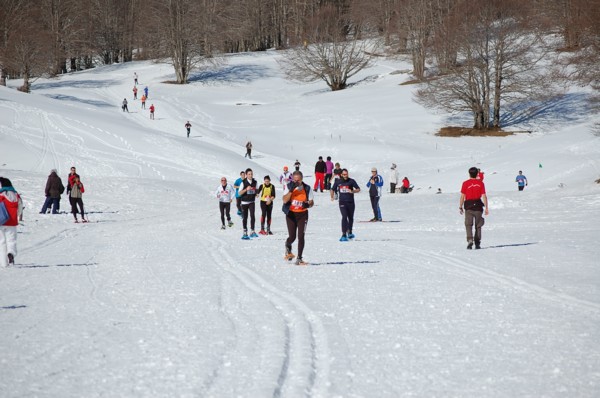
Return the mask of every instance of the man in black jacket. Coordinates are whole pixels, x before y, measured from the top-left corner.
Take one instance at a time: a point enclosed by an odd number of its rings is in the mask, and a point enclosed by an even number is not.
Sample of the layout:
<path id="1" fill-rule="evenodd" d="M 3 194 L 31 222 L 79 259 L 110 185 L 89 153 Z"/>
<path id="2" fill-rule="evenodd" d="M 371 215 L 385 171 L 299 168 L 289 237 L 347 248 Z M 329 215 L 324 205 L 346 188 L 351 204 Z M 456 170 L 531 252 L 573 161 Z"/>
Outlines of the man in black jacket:
<path id="1" fill-rule="evenodd" d="M 324 188 L 324 180 L 326 172 L 326 164 L 322 156 L 319 156 L 319 160 L 318 161 L 315 165 L 315 183 L 312 190 L 316 192 L 320 187 L 320 192 L 323 192 Z"/>

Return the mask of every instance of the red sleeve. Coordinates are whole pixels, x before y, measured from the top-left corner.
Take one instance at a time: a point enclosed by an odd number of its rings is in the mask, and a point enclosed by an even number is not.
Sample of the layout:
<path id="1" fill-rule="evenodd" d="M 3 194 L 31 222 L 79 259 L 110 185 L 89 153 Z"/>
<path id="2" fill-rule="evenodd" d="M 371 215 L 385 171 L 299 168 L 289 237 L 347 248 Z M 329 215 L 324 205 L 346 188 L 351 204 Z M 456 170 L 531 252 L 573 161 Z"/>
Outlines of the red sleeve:
<path id="1" fill-rule="evenodd" d="M 80 189 L 81 193 L 84 193 L 85 191 L 84 186 L 81 182 L 79 185 L 80 185 Z"/>

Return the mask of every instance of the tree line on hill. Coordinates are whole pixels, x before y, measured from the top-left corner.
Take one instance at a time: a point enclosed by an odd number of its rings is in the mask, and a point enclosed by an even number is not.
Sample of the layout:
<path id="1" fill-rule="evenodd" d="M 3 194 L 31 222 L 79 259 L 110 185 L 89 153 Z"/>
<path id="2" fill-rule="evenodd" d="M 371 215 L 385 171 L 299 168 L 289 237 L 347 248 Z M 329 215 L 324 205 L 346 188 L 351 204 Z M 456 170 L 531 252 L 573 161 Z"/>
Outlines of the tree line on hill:
<path id="1" fill-rule="evenodd" d="M 6 77 L 23 79 L 22 91 L 29 91 L 32 79 L 41 76 L 53 76 L 98 66 L 146 59 L 167 60 L 173 65 L 177 83 L 186 84 L 193 71 L 218 63 L 221 54 L 272 49 L 286 49 L 281 64 L 290 78 L 305 81 L 322 79 L 332 90 L 346 89 L 348 79 L 371 64 L 374 56 L 395 56 L 403 54 L 412 60 L 414 82 L 424 82 L 415 98 L 419 103 L 452 111 L 467 111 L 473 113 L 474 128 L 501 127 L 501 102 L 539 98 L 551 92 L 550 85 L 559 77 L 600 88 L 600 0 L 222 0 L 2 0 L 0 11 L 0 84 L 6 85 Z M 549 77 L 546 65 L 557 60 L 564 64 L 560 72 Z"/>

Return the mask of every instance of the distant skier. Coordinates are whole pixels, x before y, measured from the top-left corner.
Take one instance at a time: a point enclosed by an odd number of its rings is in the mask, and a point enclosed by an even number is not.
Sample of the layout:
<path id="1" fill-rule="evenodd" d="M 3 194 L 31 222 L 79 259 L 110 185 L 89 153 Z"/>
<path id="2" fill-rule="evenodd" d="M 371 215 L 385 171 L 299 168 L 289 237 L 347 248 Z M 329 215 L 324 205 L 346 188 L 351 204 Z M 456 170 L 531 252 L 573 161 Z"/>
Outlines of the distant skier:
<path id="1" fill-rule="evenodd" d="M 331 182 L 334 166 L 333 162 L 331 160 L 331 156 L 327 156 L 327 161 L 325 162 L 326 166 L 325 177 L 324 182 L 325 186 L 325 190 L 330 190 L 332 185 Z"/>
<path id="2" fill-rule="evenodd" d="M 260 185 L 257 192 L 260 196 L 261 216 L 260 223 L 261 221 L 261 228 L 258 234 L 265 235 L 273 235 L 270 227 L 272 218 L 273 202 L 276 196 L 275 187 L 272 183 L 271 185 L 270 177 L 268 175 L 264 177 L 264 183 Z M 265 228 L 265 221 L 266 223 L 266 231 Z"/>
<path id="3" fill-rule="evenodd" d="M 305 233 L 308 221 L 308 209 L 314 206 L 313 193 L 309 185 L 303 182 L 303 174 L 299 171 L 293 172 L 293 181 L 284 187 L 283 204 L 284 202 L 283 210 L 286 214 L 286 223 L 288 231 L 288 237 L 285 243 L 285 254 L 284 258 L 290 261 L 295 257 L 292 251 L 292 245 L 297 238 L 298 240 L 298 254 L 296 260 L 296 265 L 309 265 L 303 259 L 303 252 L 305 244 Z"/>
<path id="4" fill-rule="evenodd" d="M 465 225 L 468 244 L 467 249 L 471 250 L 474 242 L 476 249 L 480 249 L 480 244 L 482 235 L 481 230 L 485 222 L 482 216 L 485 206 L 485 215 L 489 215 L 488 206 L 488 202 L 484 182 L 477 178 L 479 169 L 472 167 L 469 170 L 470 179 L 463 182 L 461 189 L 461 195 L 459 205 L 460 215 L 465 214 Z M 473 235 L 473 225 L 475 225 L 475 235 Z"/>
<path id="5" fill-rule="evenodd" d="M 236 196 L 236 203 L 237 213 L 240 217 L 242 215 L 241 200 L 241 196 L 239 192 L 243 181 L 245 178 L 245 171 L 240 171 L 240 176 L 234 183 L 235 192 Z"/>
<path id="6" fill-rule="evenodd" d="M 519 173 L 516 178 L 515 181 L 518 185 L 518 189 L 519 191 L 523 191 L 524 189 L 528 184 L 527 178 L 522 174 L 522 171 L 519 171 Z"/>
<path id="7" fill-rule="evenodd" d="M 252 145 L 251 141 L 248 141 L 245 146 L 246 150 L 245 158 L 248 157 L 250 159 L 252 159 L 251 153 L 252 151 Z"/>
<path id="8" fill-rule="evenodd" d="M 355 207 L 354 194 L 359 193 L 360 191 L 360 187 L 354 179 L 349 178 L 349 174 L 347 169 L 342 169 L 341 178 L 336 180 L 330 192 L 331 201 L 334 201 L 334 194 L 339 193 L 339 207 L 342 217 L 341 223 L 342 235 L 339 241 L 344 242 L 354 238 L 353 227 Z"/>
<path id="9" fill-rule="evenodd" d="M 395 193 L 399 178 L 399 174 L 397 170 L 397 167 L 395 163 L 392 163 L 391 168 L 389 173 L 390 189 L 390 193 L 394 194 Z"/>
<path id="10" fill-rule="evenodd" d="M 126 111 L 129 112 L 128 109 L 128 103 L 125 97 L 122 103 L 122 109 L 124 113 Z"/>
<path id="11" fill-rule="evenodd" d="M 60 202 L 61 194 L 65 192 L 65 187 L 62 182 L 55 169 L 53 169 L 48 177 L 45 189 L 45 195 L 46 199 L 40 212 L 40 214 L 46 214 L 47 210 L 52 206 L 52 214 L 58 214 L 60 206 Z"/>
<path id="12" fill-rule="evenodd" d="M 141 100 L 141 107 L 142 109 L 146 109 L 146 99 L 147 99 L 145 95 L 142 95 Z"/>
<path id="13" fill-rule="evenodd" d="M 136 72 L 134 72 L 134 85 L 138 85 L 138 76 Z"/>
<path id="14" fill-rule="evenodd" d="M 232 185 L 228 183 L 226 177 L 221 177 L 221 181 L 220 185 L 216 188 L 216 196 L 219 201 L 220 216 L 222 224 L 221 229 L 226 229 L 225 222 L 225 218 L 227 219 L 229 228 L 233 226 L 233 222 L 231 221 L 230 212 L 231 203 L 235 196 L 235 191 Z"/>
<path id="15" fill-rule="evenodd" d="M 367 184 L 366 184 L 369 189 L 369 194 L 373 211 L 374 218 L 370 220 L 371 222 L 382 221 L 381 211 L 380 208 L 379 203 L 382 192 L 382 188 L 384 184 L 383 178 L 379 175 L 376 168 L 371 168 L 372 175 Z"/>
<path id="16" fill-rule="evenodd" d="M 259 237 L 255 232 L 255 200 L 257 193 L 257 182 L 253 177 L 253 171 L 249 167 L 245 172 L 245 178 L 242 182 L 239 192 L 241 199 L 243 226 L 243 234 L 242 239 L 247 240 L 254 237 Z M 251 232 L 249 236 L 248 234 L 247 221 L 250 215 L 250 222 Z"/>
<path id="17" fill-rule="evenodd" d="M 149 107 L 150 113 L 150 119 L 154 120 L 155 118 L 155 108 L 154 104 L 151 104 L 150 109 Z"/>
<path id="18" fill-rule="evenodd" d="M 149 92 L 148 88 L 146 85 L 144 89 L 144 94 L 147 100 L 149 97 L 148 92 Z"/>
<path id="19" fill-rule="evenodd" d="M 23 204 L 20 196 L 13 186 L 11 182 L 8 178 L 0 177 L 0 204 L 2 204 L 7 212 L 8 218 L 0 227 L 0 268 L 14 265 L 14 260 L 17 254 L 17 225 L 23 218 Z"/>
<path id="20" fill-rule="evenodd" d="M 297 158 L 294 164 L 295 170 L 296 171 L 300 171 L 300 168 L 301 164 Z"/>
<path id="21" fill-rule="evenodd" d="M 318 161 L 316 162 L 314 171 L 315 173 L 315 182 L 313 188 L 315 192 L 319 189 L 321 193 L 324 189 L 324 179 L 326 171 L 326 164 L 323 160 L 323 156 L 319 156 Z"/>
<path id="22" fill-rule="evenodd" d="M 78 211 L 77 207 L 79 207 L 81 218 L 84 223 L 88 221 L 85 217 L 84 210 L 84 206 L 82 198 L 82 194 L 86 191 L 78 176 L 73 177 L 73 183 L 69 194 L 69 198 L 71 206 L 71 211 L 75 219 L 75 223 L 79 222 L 77 217 Z"/>
<path id="23" fill-rule="evenodd" d="M 284 186 L 288 184 L 288 183 L 292 181 L 292 173 L 289 172 L 287 166 L 283 166 L 283 171 L 279 178 L 280 183 Z"/>
<path id="24" fill-rule="evenodd" d="M 192 126 L 190 122 L 188 120 L 187 123 L 186 122 L 185 127 L 187 131 L 187 138 L 189 138 L 191 132 L 191 128 Z"/>
<path id="25" fill-rule="evenodd" d="M 134 86 L 133 89 L 133 99 L 136 100 L 137 100 L 137 96 L 138 90 L 136 86 Z"/>
<path id="26" fill-rule="evenodd" d="M 402 181 L 401 193 L 406 194 L 410 192 L 410 182 L 408 178 L 406 177 L 404 177 Z"/>

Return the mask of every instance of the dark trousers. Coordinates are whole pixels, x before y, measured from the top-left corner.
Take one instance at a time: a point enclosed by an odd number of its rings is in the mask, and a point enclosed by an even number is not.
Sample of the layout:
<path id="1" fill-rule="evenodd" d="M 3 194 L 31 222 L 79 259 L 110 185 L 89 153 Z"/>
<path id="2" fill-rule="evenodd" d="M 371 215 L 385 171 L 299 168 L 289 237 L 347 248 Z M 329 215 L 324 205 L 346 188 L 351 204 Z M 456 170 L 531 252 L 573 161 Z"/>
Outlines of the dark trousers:
<path id="1" fill-rule="evenodd" d="M 77 218 L 78 211 L 77 206 L 79 206 L 81 216 L 84 218 L 84 207 L 83 203 L 82 198 L 77 198 L 69 197 L 70 202 L 71 206 L 71 211 L 75 218 Z"/>
<path id="2" fill-rule="evenodd" d="M 187 128 L 187 138 L 189 138 L 191 130 L 191 128 Z"/>
<path id="3" fill-rule="evenodd" d="M 267 229 L 270 230 L 270 227 L 272 218 L 273 202 L 269 203 L 268 205 L 265 201 L 261 201 L 260 203 L 261 211 L 261 230 L 264 230 L 265 220 L 267 223 Z"/>
<path id="4" fill-rule="evenodd" d="M 242 212 L 241 201 L 241 197 L 236 197 L 236 206 L 239 214 L 243 213 Z"/>
<path id="5" fill-rule="evenodd" d="M 247 158 L 252 159 L 251 154 L 251 149 L 247 149 L 247 151 L 245 155 L 245 157 L 249 157 Z"/>
<path id="6" fill-rule="evenodd" d="M 525 186 L 518 186 L 518 190 L 521 191 L 523 191 Z"/>
<path id="7" fill-rule="evenodd" d="M 397 184 L 395 183 L 390 183 L 390 193 L 393 193 L 391 194 L 395 193 L 396 187 Z"/>
<path id="8" fill-rule="evenodd" d="M 341 225 L 342 230 L 342 234 L 352 233 L 354 218 L 355 207 L 355 203 L 349 202 L 340 202 L 339 205 L 340 211 L 342 216 Z"/>
<path id="9" fill-rule="evenodd" d="M 298 241 L 298 258 L 302 258 L 305 242 L 305 233 L 308 221 L 308 211 L 302 212 L 290 212 L 286 216 L 286 222 L 288 230 L 288 237 L 285 244 L 287 248 L 291 251 L 292 245 L 297 237 Z"/>
<path id="10" fill-rule="evenodd" d="M 465 210 L 465 225 L 466 229 L 467 241 L 470 242 L 474 240 L 476 243 L 481 241 L 482 234 L 481 230 L 485 222 L 484 218 L 482 217 L 483 211 Z M 475 233 L 473 236 L 473 226 L 475 226 Z"/>
<path id="11" fill-rule="evenodd" d="M 326 190 L 330 190 L 331 188 L 331 184 L 332 174 L 325 174 L 325 188 Z"/>
<path id="12" fill-rule="evenodd" d="M 220 214 L 221 220 L 223 227 L 225 224 L 225 216 L 227 220 L 227 221 L 231 221 L 230 212 L 230 207 L 231 207 L 229 202 L 219 202 Z"/>
<path id="13" fill-rule="evenodd" d="M 40 213 L 41 213 L 45 214 L 50 207 L 52 207 L 52 214 L 56 214 L 59 212 L 60 204 L 60 198 L 58 198 L 46 197 L 44 204 Z"/>
<path id="14" fill-rule="evenodd" d="M 371 203 L 374 216 L 376 219 L 380 220 L 382 219 L 379 204 L 380 197 L 376 196 L 370 196 Z"/>
<path id="15" fill-rule="evenodd" d="M 250 215 L 251 226 L 251 230 L 254 231 L 255 227 L 255 202 L 252 202 L 248 204 L 243 204 L 241 205 L 242 209 L 243 225 L 244 232 L 247 232 L 247 226 L 248 216 Z"/>

